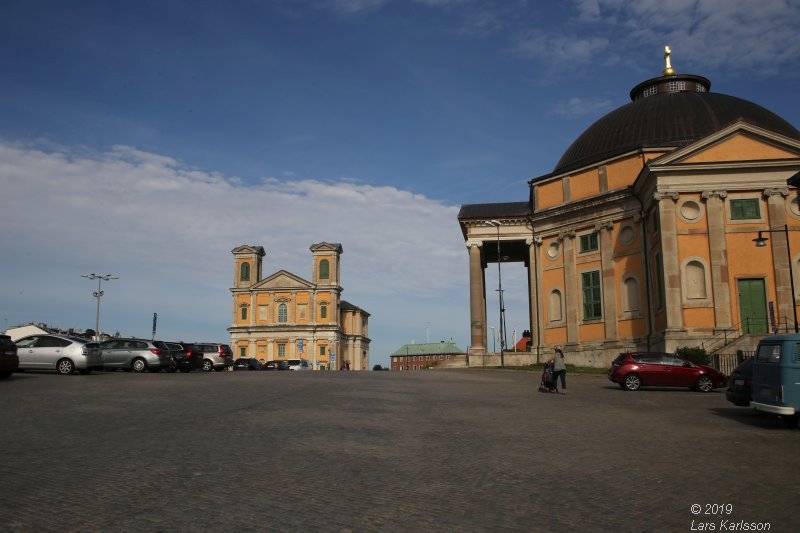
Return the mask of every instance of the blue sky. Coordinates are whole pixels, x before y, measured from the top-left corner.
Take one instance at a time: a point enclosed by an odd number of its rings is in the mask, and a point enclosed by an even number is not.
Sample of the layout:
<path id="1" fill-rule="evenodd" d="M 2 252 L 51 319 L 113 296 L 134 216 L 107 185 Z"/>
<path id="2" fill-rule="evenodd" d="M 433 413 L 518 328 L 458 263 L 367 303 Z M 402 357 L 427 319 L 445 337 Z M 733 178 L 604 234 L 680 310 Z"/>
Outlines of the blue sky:
<path id="1" fill-rule="evenodd" d="M 79 328 L 94 327 L 94 285 L 79 276 L 91 272 L 117 274 L 121 279 L 109 283 L 102 304 L 101 329 L 149 337 L 152 312 L 159 312 L 162 339 L 223 340 L 231 318 L 232 248 L 244 243 L 266 247 L 265 274 L 282 269 L 310 278 L 310 244 L 322 241 L 343 243 L 343 298 L 371 312 L 372 362 L 386 364 L 389 354 L 405 342 L 452 339 L 465 350 L 469 343 L 467 255 L 456 219 L 460 204 L 526 200 L 528 179 L 549 172 L 572 141 L 597 118 L 627 102 L 631 87 L 661 73 L 663 46 L 670 43 L 675 70 L 709 77 L 714 91 L 755 101 L 799 127 L 800 1 L 655 0 L 583 0 L 564 2 L 449 0 L 320 0 L 216 2 L 61 2 L 5 0 L 0 7 L 0 243 L 6 251 L 0 289 L 2 327 L 32 321 Z M 508 265 L 509 336 L 527 324 L 524 272 Z"/>

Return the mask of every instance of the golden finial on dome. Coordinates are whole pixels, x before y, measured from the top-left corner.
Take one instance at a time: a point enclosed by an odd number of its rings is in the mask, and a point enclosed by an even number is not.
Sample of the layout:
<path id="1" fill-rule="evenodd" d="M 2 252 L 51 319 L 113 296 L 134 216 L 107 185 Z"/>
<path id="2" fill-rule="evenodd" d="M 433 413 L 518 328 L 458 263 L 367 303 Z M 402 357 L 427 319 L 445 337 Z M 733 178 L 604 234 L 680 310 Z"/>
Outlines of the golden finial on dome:
<path id="1" fill-rule="evenodd" d="M 676 73 L 674 69 L 672 68 L 670 59 L 671 51 L 670 47 L 667 44 L 664 48 L 665 67 L 661 73 L 665 76 L 674 76 Z"/>

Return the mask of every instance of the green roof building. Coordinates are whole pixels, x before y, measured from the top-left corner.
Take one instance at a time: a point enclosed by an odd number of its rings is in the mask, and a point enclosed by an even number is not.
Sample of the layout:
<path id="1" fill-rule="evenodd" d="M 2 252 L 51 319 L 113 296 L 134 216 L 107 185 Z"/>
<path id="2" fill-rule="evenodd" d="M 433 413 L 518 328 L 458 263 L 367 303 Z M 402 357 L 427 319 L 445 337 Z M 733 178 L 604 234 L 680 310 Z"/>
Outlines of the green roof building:
<path id="1" fill-rule="evenodd" d="M 442 341 L 435 343 L 416 343 L 406 344 L 397 349 L 390 357 L 392 371 L 416 370 L 423 370 L 440 365 L 455 358 L 464 358 L 466 354 L 462 349 L 458 347 L 452 339 L 448 341 Z"/>

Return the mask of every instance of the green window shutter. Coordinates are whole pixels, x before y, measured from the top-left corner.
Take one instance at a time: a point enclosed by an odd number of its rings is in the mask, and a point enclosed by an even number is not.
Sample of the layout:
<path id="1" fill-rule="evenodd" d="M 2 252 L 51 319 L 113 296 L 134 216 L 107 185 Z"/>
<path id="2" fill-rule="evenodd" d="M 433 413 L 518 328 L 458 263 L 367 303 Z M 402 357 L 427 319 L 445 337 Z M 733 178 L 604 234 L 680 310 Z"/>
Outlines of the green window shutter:
<path id="1" fill-rule="evenodd" d="M 248 262 L 244 262 L 241 264 L 240 273 L 240 281 L 249 281 L 250 279 L 250 265 Z"/>
<path id="2" fill-rule="evenodd" d="M 735 199 L 730 201 L 731 217 L 732 220 L 737 220 L 760 219 L 760 211 L 759 200 L 755 198 L 750 198 L 748 199 Z"/>
<path id="3" fill-rule="evenodd" d="M 600 275 L 599 271 L 586 272 L 581 274 L 582 278 L 584 320 L 593 320 L 602 318 L 602 306 L 600 284 Z"/>
<path id="4" fill-rule="evenodd" d="M 330 267 L 329 265 L 329 261 L 325 259 L 324 259 L 320 261 L 319 269 L 320 269 L 319 279 L 329 279 L 329 271 Z"/>
<path id="5" fill-rule="evenodd" d="M 241 320 L 247 320 L 247 307 L 241 307 Z"/>
<path id="6" fill-rule="evenodd" d="M 580 236 L 580 253 L 584 253 L 588 252 L 597 251 L 599 248 L 598 234 L 596 232 L 594 233 L 588 234 Z"/>

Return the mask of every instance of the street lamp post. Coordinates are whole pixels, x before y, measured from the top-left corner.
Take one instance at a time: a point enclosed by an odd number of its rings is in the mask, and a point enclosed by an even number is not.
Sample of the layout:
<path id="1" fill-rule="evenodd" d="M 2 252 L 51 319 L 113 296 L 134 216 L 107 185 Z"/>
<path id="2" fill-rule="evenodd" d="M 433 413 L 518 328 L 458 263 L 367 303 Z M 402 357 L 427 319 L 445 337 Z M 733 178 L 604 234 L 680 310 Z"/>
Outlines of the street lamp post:
<path id="1" fill-rule="evenodd" d="M 495 330 L 496 330 L 495 326 L 489 326 L 492 331 L 493 347 L 493 353 L 496 352 L 496 335 Z"/>
<path id="2" fill-rule="evenodd" d="M 765 247 L 768 238 L 763 236 L 762 233 L 784 233 L 786 240 L 786 245 L 790 278 L 790 286 L 792 294 L 792 304 L 795 334 L 799 332 L 795 289 L 792 259 L 789 240 L 788 224 L 784 224 L 782 228 L 773 228 L 758 231 L 758 237 L 752 240 L 757 247 Z"/>
<path id="3" fill-rule="evenodd" d="M 501 223 L 497 220 L 491 220 L 486 223 L 496 228 L 497 232 L 497 250 L 498 272 L 498 284 L 499 304 L 500 322 L 499 326 L 500 340 L 500 367 L 504 368 L 505 331 L 505 327 L 503 294 L 501 276 L 501 259 L 502 261 L 500 245 L 500 229 Z"/>
<path id="4" fill-rule="evenodd" d="M 98 279 L 98 290 L 92 293 L 97 300 L 96 309 L 96 317 L 95 340 L 100 340 L 99 322 L 100 310 L 100 300 L 104 293 L 101 289 L 101 284 L 103 280 L 107 281 L 120 279 L 110 274 L 102 275 L 98 275 L 94 273 L 87 275 L 82 275 L 80 276 L 92 280 Z"/>

